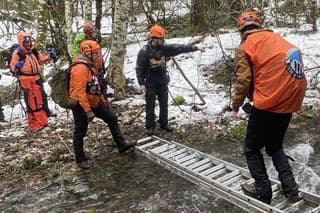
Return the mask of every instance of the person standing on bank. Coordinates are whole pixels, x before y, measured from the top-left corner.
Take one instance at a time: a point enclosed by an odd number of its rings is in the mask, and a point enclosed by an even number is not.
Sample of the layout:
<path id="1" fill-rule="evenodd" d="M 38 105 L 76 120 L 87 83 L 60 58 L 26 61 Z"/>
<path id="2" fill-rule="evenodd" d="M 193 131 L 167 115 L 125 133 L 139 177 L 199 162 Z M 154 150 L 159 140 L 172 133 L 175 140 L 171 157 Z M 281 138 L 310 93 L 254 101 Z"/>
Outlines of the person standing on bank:
<path id="1" fill-rule="evenodd" d="M 156 24 L 150 28 L 149 35 L 150 38 L 145 46 L 138 53 L 136 65 L 136 74 L 138 82 L 140 86 L 140 90 L 145 93 L 146 107 L 146 127 L 148 136 L 154 135 L 156 126 L 155 121 L 155 102 L 157 96 L 160 109 L 159 116 L 160 129 L 170 132 L 174 131 L 168 124 L 168 88 L 169 78 L 166 67 L 166 61 L 171 57 L 180 54 L 199 50 L 203 53 L 204 48 L 192 45 L 170 44 L 164 44 L 164 38 L 166 33 L 164 28 Z"/>
<path id="2" fill-rule="evenodd" d="M 124 138 L 120 130 L 117 116 L 107 106 L 102 99 L 102 90 L 103 88 L 100 82 L 97 69 L 95 66 L 96 62 L 99 58 L 100 47 L 98 43 L 92 40 L 87 40 L 80 43 L 80 54 L 75 61 L 77 64 L 72 67 L 70 77 L 70 88 L 69 93 L 71 98 L 76 100 L 80 103 L 72 109 L 74 120 L 73 144 L 74 148 L 76 162 L 80 168 L 87 169 L 93 166 L 86 156 L 83 149 L 83 139 L 87 133 L 88 125 L 95 117 L 101 118 L 104 122 L 108 124 L 110 130 L 113 138 L 117 146 L 119 153 L 123 153 L 136 145 L 136 141 L 127 143 Z"/>
<path id="3" fill-rule="evenodd" d="M 47 56 L 38 51 L 33 43 L 33 40 L 30 33 L 26 32 L 19 32 L 17 36 L 19 47 L 12 52 L 12 57 L 10 63 L 10 69 L 13 75 L 17 77 L 20 86 L 23 91 L 27 112 L 28 122 L 28 128 L 31 130 L 38 130 L 42 129 L 47 126 L 48 121 L 48 117 L 56 117 L 56 114 L 52 113 L 49 109 L 48 104 L 47 95 L 44 89 L 43 82 L 42 78 L 40 74 L 42 68 L 41 65 L 52 60 L 57 60 L 57 55 L 54 49 L 51 50 Z"/>
<path id="4" fill-rule="evenodd" d="M 267 174 L 263 156 L 260 151 L 264 146 L 268 155 L 272 157 L 273 164 L 278 172 L 278 176 L 281 183 L 282 190 L 285 196 L 294 200 L 299 199 L 299 195 L 298 186 L 295 180 L 286 155 L 283 149 L 283 140 L 293 113 L 299 110 L 302 104 L 305 94 L 307 84 L 305 76 L 302 58 L 300 50 L 279 35 L 269 30 L 261 28 L 260 22 L 258 16 L 253 12 L 245 12 L 238 17 L 238 27 L 242 41 L 239 47 L 235 51 L 236 75 L 235 88 L 232 105 L 234 118 L 238 119 L 238 111 L 247 96 L 253 101 L 253 105 L 248 122 L 244 150 L 248 167 L 251 174 L 255 181 L 254 185 L 243 184 L 242 188 L 245 194 L 256 198 L 266 203 L 271 204 L 272 194 L 271 184 Z"/>

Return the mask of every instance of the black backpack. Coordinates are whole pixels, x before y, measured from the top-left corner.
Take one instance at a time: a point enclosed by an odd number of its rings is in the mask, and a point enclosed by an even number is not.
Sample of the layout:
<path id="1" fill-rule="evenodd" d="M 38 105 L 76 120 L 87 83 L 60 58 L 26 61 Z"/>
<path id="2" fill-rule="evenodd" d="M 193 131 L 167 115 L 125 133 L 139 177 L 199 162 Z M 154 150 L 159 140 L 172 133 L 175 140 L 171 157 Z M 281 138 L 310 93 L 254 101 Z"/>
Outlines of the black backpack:
<path id="1" fill-rule="evenodd" d="M 63 108 L 70 109 L 74 107 L 78 104 L 78 101 L 69 97 L 69 85 L 71 68 L 76 65 L 79 64 L 83 64 L 87 66 L 90 70 L 90 66 L 87 63 L 83 62 L 73 62 L 67 69 L 63 70 L 58 70 L 58 72 L 57 73 L 53 75 L 52 79 L 48 82 L 51 88 L 51 96 L 54 102 Z"/>

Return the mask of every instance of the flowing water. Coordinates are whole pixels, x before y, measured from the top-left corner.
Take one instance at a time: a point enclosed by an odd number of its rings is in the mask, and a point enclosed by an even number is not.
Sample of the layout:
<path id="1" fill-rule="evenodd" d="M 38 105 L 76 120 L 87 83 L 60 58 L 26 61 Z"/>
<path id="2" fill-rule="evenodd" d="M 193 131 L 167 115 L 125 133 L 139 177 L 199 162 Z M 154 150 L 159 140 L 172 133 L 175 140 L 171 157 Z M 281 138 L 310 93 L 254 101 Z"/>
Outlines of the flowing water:
<path id="1" fill-rule="evenodd" d="M 137 154 L 131 153 L 131 154 L 120 156 L 116 154 L 109 159 L 100 162 L 96 162 L 94 168 L 84 171 L 79 170 L 73 165 L 67 167 L 57 180 L 40 187 L 7 189 L 6 196 L 0 203 L 0 212 L 7 212 L 128 212 L 245 212 L 215 195 L 171 173 L 167 170 L 144 158 Z M 320 194 L 320 167 L 319 162 L 320 156 L 319 149 L 316 153 L 310 144 L 306 143 L 297 143 L 287 147 L 286 152 L 297 160 L 291 163 L 297 180 L 302 189 L 315 193 Z M 240 144 L 233 146 L 238 147 L 231 150 L 226 150 L 229 144 L 223 144 L 217 147 L 211 144 L 191 144 L 192 147 L 241 166 L 245 166 L 245 161 L 243 155 L 239 154 Z M 272 165 L 270 157 L 266 157 L 266 164 L 271 177 L 276 178 L 277 174 Z"/>

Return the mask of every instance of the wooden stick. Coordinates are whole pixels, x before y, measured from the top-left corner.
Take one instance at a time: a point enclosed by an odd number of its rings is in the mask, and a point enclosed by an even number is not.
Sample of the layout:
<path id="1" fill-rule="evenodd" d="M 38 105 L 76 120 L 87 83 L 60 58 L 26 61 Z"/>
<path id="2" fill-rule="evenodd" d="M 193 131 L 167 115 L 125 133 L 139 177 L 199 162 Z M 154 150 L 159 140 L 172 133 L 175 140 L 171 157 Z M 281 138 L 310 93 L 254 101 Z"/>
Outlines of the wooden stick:
<path id="1" fill-rule="evenodd" d="M 140 108 L 133 118 L 132 118 L 128 121 L 123 124 L 127 125 L 131 125 L 140 115 L 144 110 L 145 109 L 145 105 L 144 105 L 141 107 Z"/>
<path id="2" fill-rule="evenodd" d="M 317 67 L 313 67 L 304 69 L 304 71 L 307 71 L 320 68 L 320 66 L 315 66 Z"/>
<path id="3" fill-rule="evenodd" d="M 187 77 L 178 63 L 173 56 L 172 58 L 171 58 L 173 62 L 177 67 L 177 68 L 180 72 L 183 77 L 192 88 L 198 96 L 200 99 L 202 103 L 201 105 L 205 105 L 206 103 L 204 99 L 199 92 L 197 88 L 195 88 L 195 87 L 190 81 Z"/>
<path id="4" fill-rule="evenodd" d="M 59 133 L 57 134 L 60 139 L 64 145 L 68 150 L 71 155 L 73 156 L 73 153 L 68 146 L 64 141 L 62 137 L 61 137 Z"/>

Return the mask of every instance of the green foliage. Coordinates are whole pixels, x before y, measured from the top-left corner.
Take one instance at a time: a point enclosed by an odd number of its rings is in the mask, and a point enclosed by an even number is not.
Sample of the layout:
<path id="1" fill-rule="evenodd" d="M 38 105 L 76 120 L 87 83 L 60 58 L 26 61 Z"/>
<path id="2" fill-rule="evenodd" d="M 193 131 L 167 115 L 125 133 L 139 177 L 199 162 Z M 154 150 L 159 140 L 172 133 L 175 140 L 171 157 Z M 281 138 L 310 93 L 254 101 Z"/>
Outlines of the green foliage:
<path id="1" fill-rule="evenodd" d="M 28 157 L 27 157 L 24 159 L 22 164 L 20 164 L 20 168 L 26 169 L 29 170 L 27 169 L 32 169 L 40 165 L 41 165 L 42 160 L 41 157 L 42 156 L 36 155 Z"/>
<path id="2" fill-rule="evenodd" d="M 184 97 L 179 95 L 179 96 L 174 97 L 171 103 L 171 104 L 176 106 L 179 105 L 183 105 L 181 104 L 185 103 L 185 101 Z"/>
<path id="3" fill-rule="evenodd" d="M 228 134 L 230 138 L 237 139 L 241 140 L 242 139 L 245 137 L 246 133 L 246 122 L 243 122 L 241 123 L 230 130 L 229 134 Z"/>
<path id="4" fill-rule="evenodd" d="M 246 133 L 247 122 L 242 122 L 236 126 L 231 128 L 231 129 L 226 130 L 222 135 L 218 136 L 218 140 L 221 140 L 227 143 L 234 142 L 241 142 L 244 140 Z"/>

